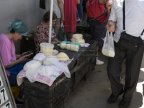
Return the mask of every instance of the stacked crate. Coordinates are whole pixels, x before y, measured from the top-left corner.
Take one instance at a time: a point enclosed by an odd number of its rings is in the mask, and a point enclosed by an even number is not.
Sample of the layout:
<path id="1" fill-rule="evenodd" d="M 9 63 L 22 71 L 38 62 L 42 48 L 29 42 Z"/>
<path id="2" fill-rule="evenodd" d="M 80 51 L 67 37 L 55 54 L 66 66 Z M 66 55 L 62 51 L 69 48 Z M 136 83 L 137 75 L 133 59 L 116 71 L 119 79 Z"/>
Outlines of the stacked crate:
<path id="1" fill-rule="evenodd" d="M 68 86 L 70 86 L 69 82 L 70 84 L 70 79 L 67 78 L 63 76 L 62 76 L 58 79 L 60 80 L 55 81 L 55 83 L 50 87 L 44 84 L 38 82 L 30 83 L 26 78 L 24 81 L 24 108 L 63 108 L 64 106 L 64 102 L 66 98 L 67 97 L 68 97 L 70 91 L 70 87 Z"/>

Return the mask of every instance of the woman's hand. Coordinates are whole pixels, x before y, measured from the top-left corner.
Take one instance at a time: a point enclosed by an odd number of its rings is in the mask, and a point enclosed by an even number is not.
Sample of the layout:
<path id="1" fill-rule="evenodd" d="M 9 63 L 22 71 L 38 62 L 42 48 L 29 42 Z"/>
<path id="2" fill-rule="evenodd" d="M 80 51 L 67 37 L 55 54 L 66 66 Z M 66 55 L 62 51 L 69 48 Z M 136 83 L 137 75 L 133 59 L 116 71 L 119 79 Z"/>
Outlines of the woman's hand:
<path id="1" fill-rule="evenodd" d="M 23 56 L 27 57 L 28 59 L 32 54 L 33 56 L 33 52 L 31 51 L 26 51 L 28 52 L 23 52 L 20 56 L 19 58 Z"/>
<path id="2" fill-rule="evenodd" d="M 27 52 L 23 52 L 22 54 L 17 54 L 16 57 L 18 59 L 23 56 L 27 54 Z"/>
<path id="3" fill-rule="evenodd" d="M 22 57 L 23 56 L 27 54 L 27 52 L 23 52 L 20 56 Z"/>
<path id="4" fill-rule="evenodd" d="M 13 61 L 9 64 L 5 66 L 5 68 L 9 68 L 17 64 L 22 62 L 26 62 L 28 60 L 27 56 L 22 56 L 17 59 L 18 60 Z"/>
<path id="5" fill-rule="evenodd" d="M 27 60 L 28 60 L 27 55 L 23 55 L 25 56 L 22 56 L 19 58 L 17 60 L 18 63 L 23 62 Z"/>
<path id="6" fill-rule="evenodd" d="M 21 57 L 21 54 L 17 54 L 16 56 L 16 60 L 17 59 Z"/>

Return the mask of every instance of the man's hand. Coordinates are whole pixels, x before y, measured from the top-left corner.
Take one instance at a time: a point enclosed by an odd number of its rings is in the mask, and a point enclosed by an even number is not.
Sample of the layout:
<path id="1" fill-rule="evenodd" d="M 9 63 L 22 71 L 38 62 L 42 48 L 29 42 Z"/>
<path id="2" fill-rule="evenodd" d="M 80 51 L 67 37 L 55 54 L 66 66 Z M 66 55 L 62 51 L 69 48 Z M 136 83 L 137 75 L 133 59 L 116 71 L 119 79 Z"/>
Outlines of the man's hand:
<path id="1" fill-rule="evenodd" d="M 106 26 L 107 30 L 110 32 L 115 32 L 115 22 L 114 22 L 110 20 L 110 22 L 109 20 Z"/>

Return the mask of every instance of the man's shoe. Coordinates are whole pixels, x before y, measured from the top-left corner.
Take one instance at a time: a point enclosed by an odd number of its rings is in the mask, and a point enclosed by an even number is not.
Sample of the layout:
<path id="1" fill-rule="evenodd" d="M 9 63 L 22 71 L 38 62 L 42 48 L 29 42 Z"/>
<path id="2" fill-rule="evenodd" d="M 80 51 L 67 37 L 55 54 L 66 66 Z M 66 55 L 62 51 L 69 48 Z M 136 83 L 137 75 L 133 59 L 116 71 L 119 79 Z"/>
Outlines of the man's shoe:
<path id="1" fill-rule="evenodd" d="M 119 94 L 115 95 L 112 93 L 109 98 L 108 97 L 107 103 L 111 104 L 116 102 L 118 98 L 123 92 L 123 89 Z"/>
<path id="2" fill-rule="evenodd" d="M 131 101 L 129 100 L 122 99 L 119 104 L 119 106 L 118 104 L 119 108 L 128 108 L 128 106 L 129 106 Z"/>

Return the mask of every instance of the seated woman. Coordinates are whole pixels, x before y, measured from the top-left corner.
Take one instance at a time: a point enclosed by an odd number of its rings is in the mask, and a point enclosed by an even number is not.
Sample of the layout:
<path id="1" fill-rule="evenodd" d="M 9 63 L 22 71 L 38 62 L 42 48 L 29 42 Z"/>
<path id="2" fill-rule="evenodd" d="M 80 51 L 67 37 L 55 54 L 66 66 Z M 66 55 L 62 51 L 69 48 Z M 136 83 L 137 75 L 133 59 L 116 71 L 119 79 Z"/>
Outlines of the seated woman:
<path id="1" fill-rule="evenodd" d="M 4 33 L 0 34 L 0 55 L 2 59 L 2 61 L 6 70 L 6 71 L 8 74 L 8 78 L 11 86 L 16 86 L 17 84 L 16 77 L 17 75 L 23 67 L 24 63 L 28 59 L 29 55 L 21 54 L 23 55 L 16 55 L 15 51 L 15 47 L 14 42 L 22 39 L 22 36 L 26 36 L 27 35 L 27 31 L 28 31 L 27 27 L 21 20 L 15 19 L 17 20 L 12 21 L 9 27 L 9 33 Z"/>
<path id="2" fill-rule="evenodd" d="M 34 39 L 36 46 L 36 52 L 39 52 L 40 48 L 40 43 L 44 42 L 48 42 L 49 38 L 49 26 L 50 16 L 50 12 L 46 12 L 43 17 L 42 19 L 42 23 L 41 21 L 40 25 L 37 26 L 36 37 L 35 35 Z M 58 39 L 56 37 L 56 33 L 54 32 L 54 28 L 52 31 L 52 39 L 51 39 L 53 44 L 57 43 L 58 41 Z M 55 22 L 54 21 L 56 21 L 56 16 L 54 13 L 53 16 L 53 26 Z"/>

